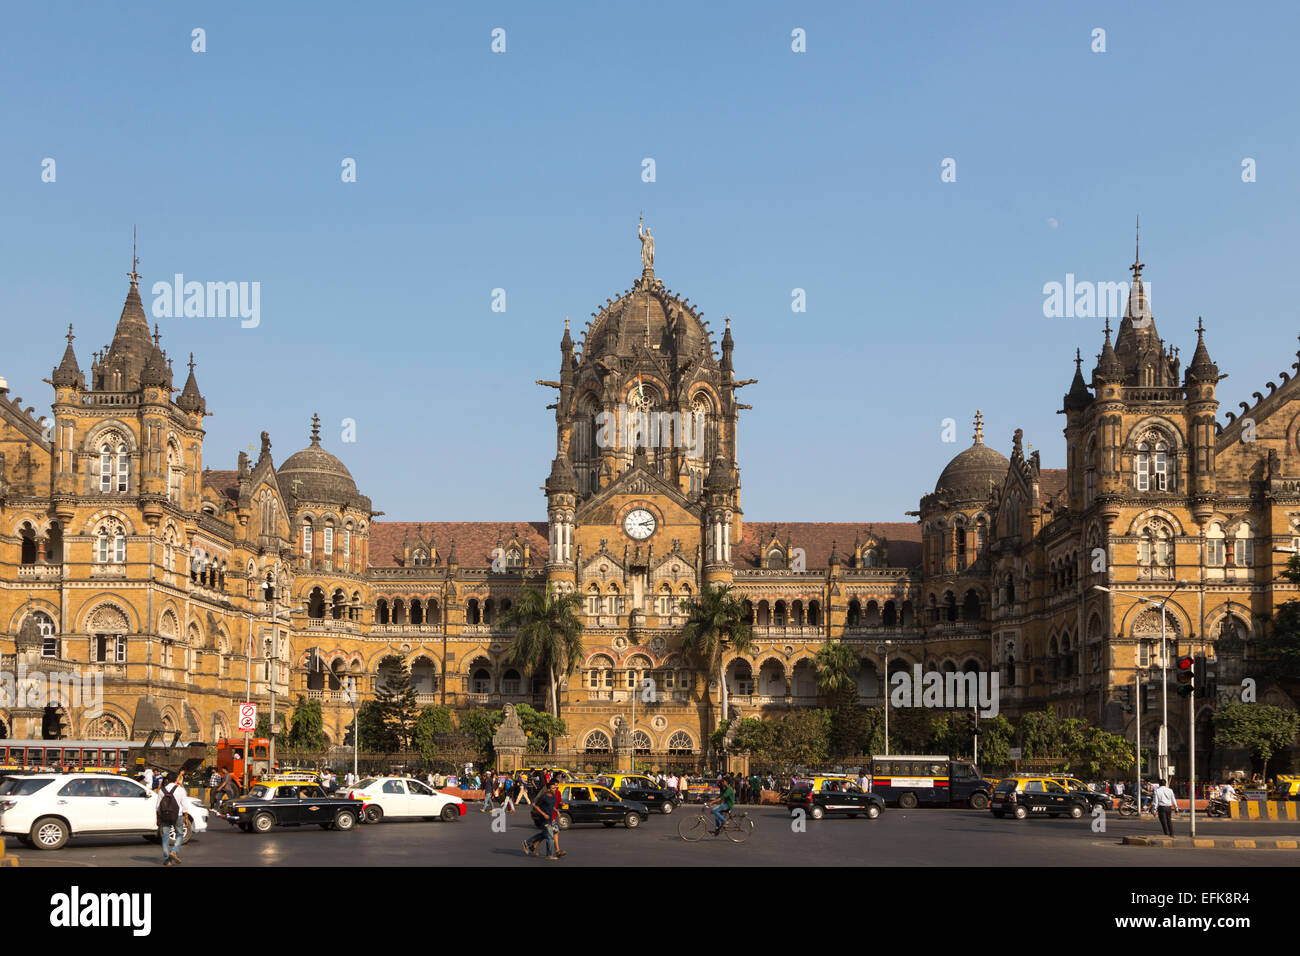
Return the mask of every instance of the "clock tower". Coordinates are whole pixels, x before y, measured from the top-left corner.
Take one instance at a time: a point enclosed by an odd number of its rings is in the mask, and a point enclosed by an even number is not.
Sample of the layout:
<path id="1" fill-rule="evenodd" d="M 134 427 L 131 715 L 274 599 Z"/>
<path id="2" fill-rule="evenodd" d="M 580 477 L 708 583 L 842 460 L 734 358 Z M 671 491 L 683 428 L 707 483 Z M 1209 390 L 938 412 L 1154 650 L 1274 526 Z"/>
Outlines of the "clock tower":
<path id="1" fill-rule="evenodd" d="M 736 457 L 737 389 L 752 382 L 735 380 L 732 364 L 733 343 L 729 318 L 719 346 L 697 307 L 665 287 L 655 274 L 653 249 L 642 232 L 642 274 L 631 286 L 593 312 L 577 347 L 565 319 L 559 380 L 538 382 L 559 391 L 555 406 L 557 447 L 546 486 L 550 548 L 546 578 L 555 589 L 583 594 L 586 653 L 608 655 L 615 671 L 641 667 L 626 662 L 635 655 L 651 672 L 663 667 L 679 646 L 682 601 L 695 598 L 704 586 L 733 580 L 733 549 L 741 538 L 740 480 Z"/>

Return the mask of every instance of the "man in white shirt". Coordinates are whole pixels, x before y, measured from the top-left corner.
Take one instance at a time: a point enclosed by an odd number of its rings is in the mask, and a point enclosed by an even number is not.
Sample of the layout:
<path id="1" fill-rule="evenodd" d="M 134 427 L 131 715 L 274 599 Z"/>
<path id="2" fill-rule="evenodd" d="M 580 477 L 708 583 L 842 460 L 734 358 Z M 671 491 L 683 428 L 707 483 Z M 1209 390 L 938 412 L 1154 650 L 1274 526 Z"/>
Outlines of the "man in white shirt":
<path id="1" fill-rule="evenodd" d="M 1174 836 L 1172 824 L 1172 813 L 1179 809 L 1177 801 L 1173 791 L 1162 777 L 1154 792 L 1155 806 L 1163 832 L 1170 837 Z"/>
<path id="2" fill-rule="evenodd" d="M 146 767 L 142 774 L 143 779 L 142 782 L 146 789 L 151 791 L 153 790 L 154 772 L 151 768 Z"/>
<path id="3" fill-rule="evenodd" d="M 159 821 L 159 836 L 163 851 L 165 865 L 181 864 L 181 860 L 176 852 L 183 843 L 186 815 L 195 816 L 194 807 L 178 774 L 175 782 L 167 782 L 168 773 L 162 772 L 158 775 L 161 782 L 159 794 L 159 804 L 169 795 L 175 798 L 178 807 L 177 816 L 174 822 Z"/>
<path id="4" fill-rule="evenodd" d="M 858 783 L 860 788 L 863 792 L 870 792 L 872 780 L 866 771 L 864 770 L 860 775 Z"/>

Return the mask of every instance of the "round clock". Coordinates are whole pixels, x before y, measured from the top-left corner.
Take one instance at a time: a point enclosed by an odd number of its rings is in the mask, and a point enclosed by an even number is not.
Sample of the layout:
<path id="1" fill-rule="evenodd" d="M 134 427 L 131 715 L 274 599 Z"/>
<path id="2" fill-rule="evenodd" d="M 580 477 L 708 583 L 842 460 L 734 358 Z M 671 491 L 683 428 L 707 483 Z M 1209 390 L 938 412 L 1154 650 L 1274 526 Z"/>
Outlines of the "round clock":
<path id="1" fill-rule="evenodd" d="M 637 509 L 628 513 L 623 522 L 623 527 L 627 536 L 635 540 L 646 540 L 656 531 L 656 518 L 650 511 L 643 509 Z"/>

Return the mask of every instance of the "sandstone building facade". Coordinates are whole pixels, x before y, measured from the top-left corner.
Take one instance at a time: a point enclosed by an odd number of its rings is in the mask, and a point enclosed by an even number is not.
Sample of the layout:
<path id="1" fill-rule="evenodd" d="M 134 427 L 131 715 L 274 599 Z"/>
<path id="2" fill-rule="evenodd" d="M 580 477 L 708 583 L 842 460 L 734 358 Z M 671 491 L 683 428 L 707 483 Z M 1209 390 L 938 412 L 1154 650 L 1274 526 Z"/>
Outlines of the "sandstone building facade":
<path id="1" fill-rule="evenodd" d="M 382 522 L 341 461 L 323 448 L 315 422 L 307 446 L 276 466 L 267 434 L 228 471 L 208 468 L 203 455 L 206 406 L 191 362 L 181 389 L 156 331 L 151 337 L 135 271 L 112 340 L 82 373 L 70 328 L 48 416 L 0 393 L 0 669 L 13 669 L 18 653 L 36 654 L 45 668 L 103 675 L 104 711 L 92 717 L 69 701 L 0 710 L 0 737 L 140 737 L 157 726 L 203 741 L 231 734 L 246 685 L 253 700 L 287 709 L 299 693 L 322 700 L 328 735 L 338 743 L 352 717 L 340 687 L 351 676 L 369 697 L 388 657 L 407 660 L 420 701 L 462 708 L 522 702 L 545 706 L 544 684 L 504 662 L 512 634 L 498 622 L 524 587 L 550 587 L 583 595 L 585 660 L 562 688 L 570 748 L 598 757 L 611 751 L 619 718 L 630 721 L 633 689 L 652 676 L 659 700 L 638 703 L 632 732 L 637 751 L 702 758 L 718 716 L 703 704 L 707 675 L 680 650 L 681 603 L 711 584 L 731 584 L 751 605 L 759 650 L 725 661 L 731 704 L 745 715 L 773 715 L 818 702 L 812 657 L 826 640 L 843 640 L 860 654 L 859 698 L 881 704 L 885 670 L 998 671 L 1006 713 L 1053 706 L 1133 737 L 1133 716 L 1121 703 L 1127 687 L 1159 661 L 1160 613 L 1141 598 L 1167 602 L 1168 653 L 1205 652 L 1223 690 L 1249 672 L 1249 644 L 1278 604 L 1296 593 L 1278 574 L 1300 537 L 1300 392 L 1294 364 L 1239 414 L 1218 412 L 1219 378 L 1201 330 L 1188 368 L 1157 333 L 1135 262 L 1133 292 L 1112 344 L 1109 323 L 1090 382 L 1077 365 L 1063 404 L 1066 468 L 1046 469 L 1015 433 L 1009 459 L 986 443 L 978 415 L 972 444 L 949 462 L 911 522 L 746 522 L 736 439 L 742 420 L 730 319 L 719 342 L 694 305 L 655 278 L 652 246 L 637 282 L 596 310 L 578 345 L 565 322 L 555 394 L 556 452 L 545 481 L 545 521 Z M 1173 697 L 1169 747 L 1182 747 L 1187 703 Z M 1245 652 L 1215 653 L 1225 636 Z"/>

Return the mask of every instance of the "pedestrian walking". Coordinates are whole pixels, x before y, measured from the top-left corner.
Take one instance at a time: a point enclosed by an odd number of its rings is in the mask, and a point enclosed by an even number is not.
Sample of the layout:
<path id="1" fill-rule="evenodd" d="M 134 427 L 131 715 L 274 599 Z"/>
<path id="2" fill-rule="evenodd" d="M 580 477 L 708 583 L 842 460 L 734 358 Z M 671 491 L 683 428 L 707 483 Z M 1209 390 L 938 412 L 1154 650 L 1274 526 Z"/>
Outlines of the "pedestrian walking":
<path id="1" fill-rule="evenodd" d="M 1173 791 L 1162 777 L 1154 793 L 1154 800 L 1157 813 L 1163 833 L 1170 837 L 1175 837 L 1172 825 L 1172 813 L 1179 809 L 1177 801 Z"/>
<path id="2" fill-rule="evenodd" d="M 549 780 L 543 786 L 531 808 L 532 819 L 539 832 L 522 843 L 526 855 L 536 856 L 536 846 L 544 841 L 546 846 L 546 859 L 552 861 L 559 860 L 555 836 L 558 825 L 557 795 Z"/>
<path id="3" fill-rule="evenodd" d="M 177 852 L 183 841 L 185 811 L 190 810 L 192 815 L 192 807 L 185 789 L 178 780 L 166 784 L 167 773 L 161 772 L 158 776 L 161 788 L 156 817 L 164 865 L 168 866 L 177 865 L 182 862 Z"/>
<path id="4" fill-rule="evenodd" d="M 531 806 L 532 801 L 530 799 L 528 789 L 528 782 L 526 777 L 522 771 L 516 776 L 516 787 L 517 795 L 516 800 L 517 804 L 527 804 Z"/>
<path id="5" fill-rule="evenodd" d="M 154 790 L 154 771 L 150 768 L 146 767 L 142 775 L 142 781 L 146 789 L 151 791 Z"/>
<path id="6" fill-rule="evenodd" d="M 485 777 L 482 782 L 482 789 L 484 796 L 483 804 L 480 807 L 480 812 L 489 812 L 495 809 L 494 796 L 494 784 L 490 777 Z"/>

